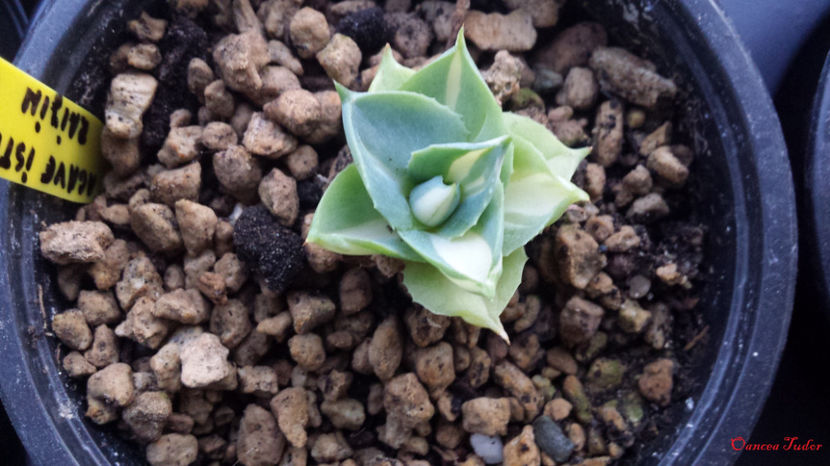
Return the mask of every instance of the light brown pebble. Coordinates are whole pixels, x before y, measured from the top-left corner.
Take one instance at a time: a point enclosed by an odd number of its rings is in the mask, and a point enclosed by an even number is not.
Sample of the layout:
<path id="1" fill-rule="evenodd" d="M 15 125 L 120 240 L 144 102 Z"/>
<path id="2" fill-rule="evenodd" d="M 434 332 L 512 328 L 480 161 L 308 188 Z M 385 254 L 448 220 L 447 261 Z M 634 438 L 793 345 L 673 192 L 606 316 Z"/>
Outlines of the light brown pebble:
<path id="1" fill-rule="evenodd" d="M 451 322 L 448 317 L 435 314 L 420 306 L 413 306 L 407 309 L 404 318 L 404 322 L 414 343 L 420 347 L 425 347 L 441 340 L 445 333 Z"/>
<path id="2" fill-rule="evenodd" d="M 287 302 L 293 322 L 295 332 L 302 334 L 306 333 L 318 326 L 329 321 L 334 318 L 336 307 L 332 300 L 322 295 L 316 295 L 308 292 L 298 291 L 288 293 Z"/>
<path id="3" fill-rule="evenodd" d="M 119 357 L 116 336 L 113 331 L 107 326 L 102 324 L 95 328 L 92 345 L 83 355 L 90 363 L 99 368 L 105 367 L 111 364 L 118 362 Z"/>
<path id="4" fill-rule="evenodd" d="M 414 355 L 416 373 L 423 384 L 427 386 L 431 393 L 438 393 L 447 388 L 455 380 L 455 373 L 453 357 L 453 347 L 445 341 L 433 346 L 417 350 Z"/>
<path id="5" fill-rule="evenodd" d="M 359 46 L 349 37 L 339 33 L 334 35 L 329 43 L 321 50 L 316 55 L 317 60 L 326 72 L 329 77 L 346 87 L 350 87 L 358 75 L 359 67 L 362 59 L 362 55 Z"/>
<path id="6" fill-rule="evenodd" d="M 112 168 L 112 173 L 121 177 L 125 177 L 133 173 L 139 168 L 141 161 L 141 156 L 138 137 L 132 138 L 120 138 L 114 135 L 110 130 L 105 127 L 102 131 L 100 140 L 101 154 L 109 163 Z"/>
<path id="7" fill-rule="evenodd" d="M 671 359 L 662 358 L 646 365 L 638 381 L 638 387 L 641 394 L 647 399 L 662 406 L 667 406 L 671 400 L 671 394 L 673 386 L 673 380 L 674 364 Z"/>
<path id="8" fill-rule="evenodd" d="M 157 82 L 154 77 L 146 73 L 131 71 L 118 74 L 113 78 L 110 84 L 110 90 L 105 108 L 105 123 L 107 128 L 113 136 L 125 139 L 134 138 L 140 135 L 143 129 L 142 116 L 149 107 L 156 92 Z"/>
<path id="9" fill-rule="evenodd" d="M 541 463 L 540 452 L 537 446 L 532 425 L 526 425 L 519 434 L 505 444 L 503 450 L 504 466 L 539 466 Z"/>
<path id="10" fill-rule="evenodd" d="M 172 412 L 172 404 L 170 399 L 166 393 L 158 391 L 147 391 L 139 394 L 131 404 L 123 411 L 122 416 L 123 420 L 129 427 L 136 439 L 140 442 L 150 442 L 158 440 L 161 436 L 168 418 Z"/>
<path id="11" fill-rule="evenodd" d="M 182 345 L 180 358 L 182 365 L 181 381 L 184 386 L 192 388 L 203 388 L 227 378 L 233 370 L 232 366 L 227 362 L 228 349 L 221 344 L 218 336 L 208 333 L 204 333 Z"/>
<path id="12" fill-rule="evenodd" d="M 462 423 L 464 430 L 470 433 L 477 433 L 490 436 L 499 435 L 505 435 L 507 432 L 507 425 L 510 419 L 510 403 L 507 398 L 500 398 L 478 397 L 465 402 L 461 407 L 462 413 Z"/>
<path id="13" fill-rule="evenodd" d="M 270 103 L 284 93 L 294 90 L 301 90 L 302 86 L 297 76 L 284 66 L 266 66 L 261 73 L 262 87 L 255 95 L 249 95 L 249 98 L 261 106 L 268 107 Z M 266 114 L 271 113 L 266 110 Z"/>
<path id="14" fill-rule="evenodd" d="M 293 387 L 282 389 L 270 402 L 270 407 L 272 412 L 276 418 L 280 429 L 290 443 L 297 448 L 302 448 L 306 446 L 307 439 L 306 428 L 309 423 L 309 410 L 308 397 L 304 388 Z"/>
<path id="15" fill-rule="evenodd" d="M 587 233 L 577 225 L 564 225 L 558 231 L 555 238 L 556 243 L 555 247 L 560 272 L 563 278 L 576 288 L 584 289 L 590 281 L 606 264 L 606 258 L 599 250 L 599 246 L 592 236 Z"/>
<path id="16" fill-rule="evenodd" d="M 429 25 L 416 14 L 403 12 L 398 12 L 385 15 L 386 21 L 394 31 L 391 41 L 391 46 L 405 58 L 413 58 L 422 57 L 427 54 L 428 49 L 433 39 L 433 33 Z"/>
<path id="17" fill-rule="evenodd" d="M 427 392 L 418 380 L 416 375 L 412 373 L 398 375 L 386 384 L 383 404 L 387 414 L 387 421 L 380 439 L 394 448 L 398 448 L 411 436 L 411 429 L 422 422 L 426 421 L 434 415 L 434 407 L 430 401 Z"/>
<path id="18" fill-rule="evenodd" d="M 155 376 L 159 388 L 168 392 L 177 392 L 181 386 L 180 378 L 181 370 L 180 352 L 179 345 L 171 342 L 163 346 L 155 355 L 150 358 L 150 367 Z"/>
<path id="19" fill-rule="evenodd" d="M 158 160 L 167 167 L 171 168 L 188 163 L 195 159 L 199 154 L 199 141 L 202 135 L 203 130 L 201 126 L 191 126 L 173 127 L 168 134 L 161 148 L 157 154 Z"/>
<path id="20" fill-rule="evenodd" d="M 262 112 L 255 112 L 251 116 L 242 140 L 244 147 L 253 154 L 264 156 L 273 159 L 277 159 L 294 151 L 297 147 L 298 143 L 295 137 L 285 132 L 281 127 L 271 120 L 265 117 Z"/>
<path id="21" fill-rule="evenodd" d="M 305 89 L 292 89 L 281 93 L 277 98 L 264 106 L 264 112 L 267 117 L 275 121 L 295 135 L 302 138 L 312 133 L 322 117 L 320 104 L 315 95 Z"/>
<path id="22" fill-rule="evenodd" d="M 62 369 L 67 372 L 70 377 L 77 378 L 88 376 L 94 374 L 98 369 L 88 361 L 82 354 L 77 351 L 72 351 L 62 358 Z"/>
<path id="23" fill-rule="evenodd" d="M 121 337 L 129 338 L 139 343 L 154 349 L 159 346 L 166 336 L 169 330 L 169 324 L 162 319 L 156 318 L 153 314 L 154 303 L 152 299 L 146 296 L 141 296 L 135 302 L 128 312 L 124 321 L 115 328 L 115 334 Z"/>
<path id="24" fill-rule="evenodd" d="M 73 309 L 57 314 L 52 319 L 52 330 L 59 339 L 69 348 L 82 351 L 87 349 L 93 341 L 93 335 L 81 311 L 76 309 Z"/>
<path id="25" fill-rule="evenodd" d="M 400 325 L 396 317 L 390 316 L 379 324 L 372 337 L 369 347 L 369 351 L 368 355 L 370 363 L 376 376 L 383 381 L 391 379 L 400 364 L 403 354 L 403 339 L 400 330 Z"/>
<path id="26" fill-rule="evenodd" d="M 164 36 L 167 25 L 167 20 L 155 18 L 142 11 L 138 19 L 134 19 L 127 22 L 127 29 L 140 41 L 158 42 Z"/>
<path id="27" fill-rule="evenodd" d="M 205 108 L 209 111 L 212 116 L 218 119 L 227 119 L 233 116 L 235 109 L 235 100 L 233 95 L 226 87 L 224 81 L 220 79 L 212 82 L 205 87 L 204 94 Z"/>
<path id="28" fill-rule="evenodd" d="M 598 47 L 593 51 L 589 62 L 590 66 L 600 78 L 600 84 L 603 89 L 616 93 L 632 103 L 648 108 L 653 108 L 662 100 L 673 99 L 678 89 L 673 81 L 660 75 L 653 69 L 653 65 L 647 63 L 624 49 L 615 47 Z"/>
<path id="29" fill-rule="evenodd" d="M 612 100 L 601 103 L 597 112 L 595 123 L 595 138 L 594 143 L 593 156 L 597 163 L 603 167 L 607 167 L 615 163 L 621 154 L 624 140 L 623 129 L 624 124 L 623 105 L 617 100 Z"/>
<path id="30" fill-rule="evenodd" d="M 201 145 L 207 149 L 216 151 L 220 150 L 224 150 L 238 143 L 238 137 L 232 126 L 226 123 L 217 121 L 212 121 L 205 126 L 203 130 L 199 141 Z"/>
<path id="31" fill-rule="evenodd" d="M 647 160 L 647 164 L 648 168 L 656 173 L 663 179 L 675 186 L 680 186 L 684 184 L 689 174 L 689 170 L 674 154 L 669 146 L 660 146 L 650 153 Z"/>
<path id="32" fill-rule="evenodd" d="M 197 324 L 206 321 L 209 316 L 210 308 L 208 303 L 205 299 L 197 290 L 191 289 L 186 290 L 179 289 L 163 294 L 155 303 L 153 311 L 153 315 L 157 317 L 177 321 L 186 324 Z"/>
<path id="33" fill-rule="evenodd" d="M 592 202 L 596 202 L 602 198 L 606 182 L 606 176 L 605 169 L 601 165 L 594 163 L 587 163 L 585 171 L 585 184 L 584 189 L 589 195 Z"/>
<path id="34" fill-rule="evenodd" d="M 275 464 L 281 459 L 285 446 L 285 439 L 280 433 L 273 415 L 265 409 L 255 404 L 249 404 L 245 409 L 239 425 L 239 432 L 236 441 L 236 448 L 239 462 L 246 465 L 263 465 Z"/>
<path id="35" fill-rule="evenodd" d="M 544 409 L 544 414 L 548 415 L 555 421 L 560 421 L 566 419 L 570 415 L 572 408 L 572 404 L 563 398 L 555 398 L 547 403 Z"/>
<path id="36" fill-rule="evenodd" d="M 75 263 L 96 262 L 105 259 L 105 250 L 113 242 L 114 237 L 109 227 L 102 222 L 88 221 L 70 221 L 52 224 L 39 233 L 40 249 L 42 255 L 50 261 L 60 265 Z"/>
<path id="37" fill-rule="evenodd" d="M 213 157 L 213 166 L 217 179 L 224 190 L 239 200 L 248 201 L 255 199 L 257 188 L 262 177 L 262 173 L 258 161 L 253 158 L 244 147 L 236 145 L 231 147 L 226 150 L 215 153 Z"/>
<path id="38" fill-rule="evenodd" d="M 302 334 L 291 337 L 288 341 L 289 350 L 292 358 L 296 361 L 299 366 L 309 371 L 315 371 L 321 368 L 325 360 L 326 355 L 321 337 L 315 334 Z"/>
<path id="39" fill-rule="evenodd" d="M 85 290 L 81 290 L 78 297 L 77 305 L 83 314 L 86 321 L 89 325 L 94 326 L 105 324 L 112 324 L 118 322 L 122 315 L 114 296 L 111 292 Z"/>
<path id="40" fill-rule="evenodd" d="M 649 223 L 660 219 L 668 215 L 670 210 L 663 197 L 657 193 L 650 193 L 635 200 L 626 213 L 626 218 L 636 222 L 645 223 Z"/>
<path id="41" fill-rule="evenodd" d="M 274 337 L 276 341 L 281 343 L 284 342 L 292 325 L 292 320 L 289 312 L 282 312 L 275 316 L 267 318 L 257 324 L 256 331 Z"/>
<path id="42" fill-rule="evenodd" d="M 198 453 L 198 440 L 192 435 L 184 435 L 176 433 L 173 433 L 164 435 L 154 442 L 148 445 L 146 451 L 147 461 L 153 466 L 186 466 L 191 464 L 196 461 Z"/>
<path id="43" fill-rule="evenodd" d="M 328 400 L 321 402 L 320 408 L 321 412 L 327 417 L 335 428 L 355 431 L 360 429 L 365 420 L 364 406 L 360 401 L 349 398 L 332 401 Z"/>
<path id="44" fill-rule="evenodd" d="M 592 107 L 597 97 L 599 91 L 597 82 L 592 71 L 588 68 L 576 67 L 571 68 L 566 77 L 562 88 L 556 98 L 557 104 L 569 106 L 575 110 L 586 110 Z"/>
<path id="45" fill-rule="evenodd" d="M 640 245 L 640 239 L 633 227 L 625 225 L 620 228 L 620 230 L 608 237 L 603 244 L 612 252 L 625 252 L 637 247 Z"/>
<path id="46" fill-rule="evenodd" d="M 330 35 L 330 31 L 325 16 L 320 12 L 308 7 L 300 9 L 291 20 L 289 28 L 291 41 L 297 52 L 300 57 L 306 59 L 313 57 L 316 53 L 323 49 L 329 41 Z"/>
<path id="47" fill-rule="evenodd" d="M 282 225 L 291 226 L 296 221 L 299 210 L 299 199 L 297 191 L 297 184 L 295 179 L 286 175 L 277 168 L 273 168 L 261 181 L 258 188 L 260 200 L 277 219 Z"/>
<path id="48" fill-rule="evenodd" d="M 614 230 L 614 223 L 613 218 L 609 215 L 598 215 L 588 219 L 585 224 L 585 229 L 598 243 L 603 241 L 613 234 Z"/>
<path id="49" fill-rule="evenodd" d="M 187 73 L 187 85 L 190 92 L 197 96 L 200 101 L 204 102 L 204 90 L 207 85 L 215 80 L 215 76 L 212 69 L 210 67 L 205 61 L 199 58 L 192 58 L 188 64 Z"/>
<path id="50" fill-rule="evenodd" d="M 561 336 L 566 345 L 572 346 L 587 342 L 595 334 L 598 329 L 604 313 L 603 309 L 590 301 L 574 296 L 565 305 L 560 314 L 560 328 Z"/>
<path id="51" fill-rule="evenodd" d="M 607 44 L 607 33 L 601 24 L 593 22 L 581 22 L 565 29 L 556 36 L 550 44 L 540 49 L 535 56 L 537 62 L 548 66 L 556 72 L 564 73 L 572 67 L 586 65 L 593 50 Z"/>
<path id="52" fill-rule="evenodd" d="M 260 89 L 262 85 L 259 70 L 267 64 L 270 59 L 264 37 L 257 31 L 251 30 L 241 34 L 231 34 L 224 36 L 213 48 L 213 59 L 225 84 L 232 89 L 244 93 L 252 93 Z"/>
<path id="53" fill-rule="evenodd" d="M 533 16 L 522 10 L 516 10 L 507 15 L 496 13 L 487 14 L 474 10 L 470 10 L 464 19 L 465 29 L 465 37 L 482 50 L 506 50 L 512 52 L 521 52 L 529 50 L 534 46 L 537 36 L 536 30 L 533 26 Z"/>
<path id="54" fill-rule="evenodd" d="M 285 161 L 291 176 L 298 180 L 304 180 L 309 178 L 317 172 L 318 164 L 318 155 L 314 148 L 308 145 L 301 145 L 293 152 L 285 157 Z"/>
<path id="55" fill-rule="evenodd" d="M 522 407 L 525 413 L 525 420 L 530 420 L 534 418 L 542 408 L 544 403 L 544 398 L 537 390 L 531 379 L 519 368 L 507 361 L 502 361 L 494 366 L 493 375 L 496 384 L 502 387 L 512 396 L 519 400 Z"/>
<path id="56" fill-rule="evenodd" d="M 365 269 L 358 267 L 349 270 L 343 274 L 339 286 L 339 298 L 341 311 L 346 315 L 354 314 L 362 310 L 372 302 L 372 296 L 371 279 Z"/>
<path id="57" fill-rule="evenodd" d="M 641 156 L 646 157 L 659 147 L 671 144 L 671 138 L 673 127 L 671 122 L 667 121 L 645 136 L 640 143 L 638 151 Z"/>
<path id="58" fill-rule="evenodd" d="M 278 40 L 270 40 L 267 45 L 269 54 L 271 61 L 289 69 L 294 74 L 301 77 L 304 73 L 302 64 L 293 54 L 289 48 L 282 42 Z"/>
<path id="59" fill-rule="evenodd" d="M 320 434 L 314 441 L 310 449 L 310 454 L 313 459 L 320 463 L 337 461 L 341 461 L 353 455 L 353 451 L 346 441 L 341 432 L 335 432 L 337 433 Z"/>
<path id="60" fill-rule="evenodd" d="M 167 170 L 163 170 L 153 176 L 150 185 L 150 191 L 152 199 L 172 207 L 178 199 L 184 199 L 195 201 L 198 199 L 201 182 L 201 165 L 197 162 L 193 162 L 189 164 L 179 168 Z"/>
<path id="61" fill-rule="evenodd" d="M 210 317 L 210 331 L 217 336 L 222 345 L 229 349 L 232 349 L 239 345 L 251 331 L 252 327 L 249 316 L 249 311 L 246 305 L 238 299 L 230 299 L 225 302 L 214 307 Z"/>
<path id="62" fill-rule="evenodd" d="M 97 399 L 116 407 L 123 407 L 128 405 L 133 401 L 135 393 L 132 377 L 132 371 L 129 365 L 122 363 L 114 363 L 100 370 L 91 376 L 87 382 L 87 397 Z"/>
<path id="63" fill-rule="evenodd" d="M 218 219 L 214 211 L 208 207 L 187 199 L 179 199 L 174 205 L 176 218 L 182 237 L 183 243 L 188 252 L 193 255 L 198 255 L 213 244 L 213 239 Z"/>

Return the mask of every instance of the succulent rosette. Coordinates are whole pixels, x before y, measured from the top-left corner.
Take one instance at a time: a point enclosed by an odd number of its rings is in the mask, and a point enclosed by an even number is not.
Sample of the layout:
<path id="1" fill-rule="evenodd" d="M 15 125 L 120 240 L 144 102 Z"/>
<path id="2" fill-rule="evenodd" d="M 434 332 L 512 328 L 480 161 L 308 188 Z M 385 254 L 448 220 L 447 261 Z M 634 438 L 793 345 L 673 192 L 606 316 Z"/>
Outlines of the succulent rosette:
<path id="1" fill-rule="evenodd" d="M 417 72 L 396 62 L 388 46 L 368 92 L 353 92 L 337 84 L 341 99 L 343 125 L 354 163 L 339 173 L 326 190 L 315 213 L 307 240 L 339 253 L 349 255 L 383 254 L 404 261 L 403 282 L 414 301 L 437 314 L 460 317 L 472 325 L 485 327 L 507 338 L 499 316 L 519 286 L 526 257 L 523 246 L 559 217 L 569 205 L 589 197 L 569 180 L 590 149 L 569 149 L 546 128 L 527 117 L 503 111 L 480 74 L 467 49 L 461 31 L 454 46 Z"/>

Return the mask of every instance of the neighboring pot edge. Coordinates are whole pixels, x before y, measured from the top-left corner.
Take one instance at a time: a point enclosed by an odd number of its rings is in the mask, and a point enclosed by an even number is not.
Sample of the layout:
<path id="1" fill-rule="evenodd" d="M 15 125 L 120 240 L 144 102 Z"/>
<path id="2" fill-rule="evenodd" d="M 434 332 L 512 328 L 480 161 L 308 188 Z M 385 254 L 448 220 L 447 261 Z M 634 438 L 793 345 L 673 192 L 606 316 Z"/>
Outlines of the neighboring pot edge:
<path id="1" fill-rule="evenodd" d="M 710 343 L 721 346 L 706 385 L 690 418 L 655 447 L 663 455 L 646 458 L 652 463 L 711 463 L 738 456 L 729 443 L 732 436 L 748 437 L 768 394 L 786 337 L 794 294 L 797 248 L 793 187 L 784 143 L 774 109 L 757 71 L 718 7 L 708 0 L 656 2 L 648 0 L 625 2 L 613 0 L 607 2 L 644 11 L 653 9 L 672 12 L 673 21 L 659 25 L 664 36 L 674 40 L 697 60 L 690 70 L 711 98 L 725 103 L 714 105 L 711 118 L 723 125 L 720 143 L 734 159 L 727 160 L 734 194 L 736 255 L 733 270 L 726 271 L 735 276 L 727 320 L 721 339 L 713 338 Z M 59 374 L 48 340 L 42 337 L 47 318 L 39 316 L 35 276 L 37 247 L 34 238 L 39 227 L 38 221 L 65 205 L 0 184 L 0 282 L 0 311 L 11 315 L 11 320 L 0 321 L 0 349 L 5 357 L 0 367 L 2 394 L 13 422 L 37 464 L 102 464 L 131 460 L 115 451 L 125 447 L 111 443 L 117 440 L 89 427 L 75 415 L 78 405 L 72 402 Z M 39 77 L 73 57 L 52 57 L 53 51 L 67 34 L 65 25 L 87 20 L 95 13 L 81 14 L 83 1 L 48 2 L 32 26 L 37 35 L 29 35 L 17 60 L 28 71 Z M 97 29 L 90 27 L 79 32 L 76 42 L 82 46 Z M 61 90 L 68 89 L 72 76 L 64 76 L 51 84 Z M 15 321 L 18 314 L 29 320 Z M 93 10 L 102 6 L 95 2 Z"/>
<path id="2" fill-rule="evenodd" d="M 807 257 L 811 257 L 810 271 L 813 275 L 811 282 L 815 284 L 820 301 L 818 305 L 824 312 L 826 318 L 830 323 L 830 54 L 827 55 L 816 90 L 816 94 L 812 110 L 809 137 L 803 168 L 804 172 L 802 180 L 804 187 L 802 219 L 805 223 Z"/>

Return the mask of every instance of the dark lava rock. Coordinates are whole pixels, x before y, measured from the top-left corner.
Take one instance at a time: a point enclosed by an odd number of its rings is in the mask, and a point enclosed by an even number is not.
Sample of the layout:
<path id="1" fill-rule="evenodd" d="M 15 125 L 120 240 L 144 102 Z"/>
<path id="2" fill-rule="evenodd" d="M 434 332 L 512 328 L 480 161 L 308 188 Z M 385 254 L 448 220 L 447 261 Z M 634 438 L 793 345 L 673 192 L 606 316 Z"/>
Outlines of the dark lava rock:
<path id="1" fill-rule="evenodd" d="M 575 447 L 572 441 L 563 433 L 561 429 L 550 417 L 545 415 L 538 418 L 533 422 L 535 440 L 539 448 L 548 455 L 558 462 L 566 462 L 571 455 Z"/>
<path id="2" fill-rule="evenodd" d="M 204 29 L 186 17 L 179 16 L 170 24 L 165 35 L 158 44 L 162 54 L 162 61 L 154 72 L 159 84 L 152 103 L 143 118 L 144 125 L 141 140 L 145 153 L 154 154 L 159 150 L 165 139 L 169 130 L 169 116 L 175 109 L 184 108 L 190 110 L 195 117 L 198 107 L 198 101 L 194 95 L 187 91 L 187 70 L 190 60 L 197 57 L 206 60 L 211 46 L 209 38 Z"/>
<path id="3" fill-rule="evenodd" d="M 298 182 L 297 185 L 298 196 L 300 201 L 300 207 L 304 210 L 316 208 L 323 194 L 325 187 L 326 179 L 319 176 L 314 176 L 309 179 Z"/>
<path id="4" fill-rule="evenodd" d="M 245 208 L 234 224 L 234 231 L 233 238 L 234 246 L 239 257 L 262 275 L 268 288 L 276 292 L 283 292 L 292 281 L 304 267 L 303 239 L 293 231 L 281 225 L 277 221 L 263 205 Z"/>
<path id="5" fill-rule="evenodd" d="M 357 11 L 348 15 L 341 19 L 337 26 L 337 32 L 350 37 L 356 42 L 364 56 L 375 54 L 382 47 L 389 41 L 390 29 L 384 18 L 384 11 L 379 7 L 372 7 L 366 9 Z"/>

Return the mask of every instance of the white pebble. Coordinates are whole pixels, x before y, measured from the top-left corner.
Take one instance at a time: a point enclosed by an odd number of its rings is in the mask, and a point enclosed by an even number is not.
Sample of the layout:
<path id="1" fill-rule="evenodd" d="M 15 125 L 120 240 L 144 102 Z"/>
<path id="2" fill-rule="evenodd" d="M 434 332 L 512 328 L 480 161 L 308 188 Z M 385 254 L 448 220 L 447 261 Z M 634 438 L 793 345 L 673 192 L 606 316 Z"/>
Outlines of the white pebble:
<path id="1" fill-rule="evenodd" d="M 470 435 L 470 443 L 475 453 L 487 464 L 495 464 L 503 462 L 503 446 L 501 438 L 497 436 L 488 436 L 476 433 Z"/>

